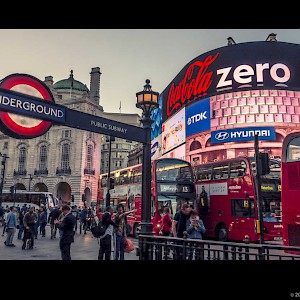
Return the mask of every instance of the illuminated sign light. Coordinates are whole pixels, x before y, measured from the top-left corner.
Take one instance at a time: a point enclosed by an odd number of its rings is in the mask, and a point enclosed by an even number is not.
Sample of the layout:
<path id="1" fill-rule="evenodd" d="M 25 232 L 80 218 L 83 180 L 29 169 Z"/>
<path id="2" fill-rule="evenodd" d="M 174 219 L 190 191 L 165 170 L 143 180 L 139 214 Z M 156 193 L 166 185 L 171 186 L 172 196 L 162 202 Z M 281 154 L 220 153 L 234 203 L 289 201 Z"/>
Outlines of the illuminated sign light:
<path id="1" fill-rule="evenodd" d="M 225 130 L 212 131 L 211 134 L 211 140 L 212 144 L 229 142 L 244 141 L 254 140 L 254 135 L 258 135 L 259 139 L 262 140 L 275 140 L 276 138 L 275 128 L 273 127 L 251 127 L 247 128 L 237 128 Z"/>
<path id="2" fill-rule="evenodd" d="M 274 191 L 275 189 L 275 187 L 271 185 L 261 185 L 261 190 L 264 191 Z"/>
<path id="3" fill-rule="evenodd" d="M 190 136 L 194 134 L 208 130 L 210 130 L 211 126 L 210 125 L 211 123 L 210 118 L 211 120 L 210 111 L 210 99 L 206 99 L 195 103 L 187 107 L 186 108 L 186 137 Z"/>
<path id="4" fill-rule="evenodd" d="M 184 143 L 186 138 L 185 119 L 185 108 L 183 108 L 176 114 L 166 122 L 162 125 L 162 154 L 164 154 L 179 146 Z"/>
<path id="5" fill-rule="evenodd" d="M 208 89 L 212 83 L 211 79 L 213 72 L 211 71 L 207 72 L 208 67 L 215 61 L 219 54 L 218 52 L 214 57 L 210 55 L 205 58 L 204 61 L 196 61 L 189 66 L 185 73 L 183 80 L 177 85 L 173 82 L 170 88 L 168 95 L 166 111 L 168 117 L 178 110 L 185 104 L 189 101 L 197 98 L 201 96 L 205 96 Z"/>

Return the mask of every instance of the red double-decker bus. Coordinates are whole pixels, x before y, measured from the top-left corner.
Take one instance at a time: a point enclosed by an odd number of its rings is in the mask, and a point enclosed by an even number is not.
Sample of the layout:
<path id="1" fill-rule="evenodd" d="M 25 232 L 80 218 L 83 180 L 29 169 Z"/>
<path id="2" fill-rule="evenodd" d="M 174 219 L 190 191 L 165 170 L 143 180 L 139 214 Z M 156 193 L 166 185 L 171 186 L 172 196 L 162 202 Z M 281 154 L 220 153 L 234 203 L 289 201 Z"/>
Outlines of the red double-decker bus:
<path id="1" fill-rule="evenodd" d="M 291 133 L 284 138 L 282 149 L 282 161 L 281 165 L 282 171 L 282 211 L 283 233 L 283 244 L 286 246 L 300 247 L 300 132 L 294 132 L 296 133 Z M 291 251 L 289 250 L 285 252 L 296 254 L 300 254 L 300 251 Z"/>
<path id="2" fill-rule="evenodd" d="M 258 210 L 257 185 L 255 174 L 256 170 L 254 157 L 238 157 L 231 159 L 203 164 L 194 167 L 196 182 L 197 202 L 196 207 L 206 227 L 206 232 L 204 236 L 214 238 L 221 241 L 243 241 L 248 237 L 250 242 L 256 242 L 260 240 L 260 235 L 257 231 Z M 270 160 L 270 173 L 261 177 L 261 192 L 263 205 L 262 209 L 263 213 L 263 222 L 264 240 L 282 240 L 281 203 L 280 161 L 274 160 Z"/>
<path id="3" fill-rule="evenodd" d="M 152 161 L 151 168 L 152 179 L 151 182 L 151 220 L 153 224 L 153 233 L 157 235 L 159 233 L 161 217 L 165 206 L 169 206 L 173 215 L 180 209 L 182 203 L 186 203 L 195 205 L 196 196 L 193 170 L 191 164 L 187 161 L 175 158 L 161 158 Z M 128 222 L 132 228 L 132 233 L 137 239 L 140 228 L 141 216 L 142 186 L 142 164 L 137 165 L 121 169 L 111 172 L 111 180 L 113 183 L 113 187 L 110 191 L 110 205 L 115 209 L 118 204 L 122 203 L 127 211 L 135 209 L 135 213 L 131 214 L 127 216 Z M 106 173 L 100 175 L 99 181 L 98 194 L 96 206 L 97 215 L 100 219 L 105 208 L 106 201 L 108 174 Z"/>

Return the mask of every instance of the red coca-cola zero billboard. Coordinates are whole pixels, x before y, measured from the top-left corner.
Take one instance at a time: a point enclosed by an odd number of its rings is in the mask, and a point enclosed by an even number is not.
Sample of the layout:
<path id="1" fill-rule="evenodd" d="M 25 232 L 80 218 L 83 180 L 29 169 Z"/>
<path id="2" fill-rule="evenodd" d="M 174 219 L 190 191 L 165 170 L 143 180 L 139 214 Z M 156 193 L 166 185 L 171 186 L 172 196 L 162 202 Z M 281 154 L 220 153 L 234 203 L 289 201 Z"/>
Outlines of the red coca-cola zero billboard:
<path id="1" fill-rule="evenodd" d="M 296 91 L 300 90 L 300 45 L 290 43 L 280 42 L 258 41 L 231 45 L 219 48 L 200 55 L 187 64 L 178 74 L 161 94 L 162 104 L 162 121 L 164 122 L 183 107 L 194 101 L 207 98 L 211 96 L 238 91 L 263 89 L 292 90 Z"/>

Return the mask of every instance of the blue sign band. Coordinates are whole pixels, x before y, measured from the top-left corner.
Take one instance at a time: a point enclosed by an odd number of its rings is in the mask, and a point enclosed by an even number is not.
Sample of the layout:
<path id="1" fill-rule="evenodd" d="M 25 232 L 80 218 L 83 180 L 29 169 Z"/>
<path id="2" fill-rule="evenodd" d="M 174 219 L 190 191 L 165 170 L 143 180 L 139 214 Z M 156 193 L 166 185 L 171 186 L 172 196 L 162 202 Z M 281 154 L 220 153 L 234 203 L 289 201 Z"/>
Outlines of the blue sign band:
<path id="1" fill-rule="evenodd" d="M 211 143 L 214 144 L 220 143 L 231 142 L 245 141 L 254 140 L 255 135 L 258 135 L 258 139 L 261 140 L 276 140 L 276 135 L 275 128 L 270 126 L 268 127 L 257 127 L 237 128 L 225 130 L 212 131 L 211 134 Z"/>

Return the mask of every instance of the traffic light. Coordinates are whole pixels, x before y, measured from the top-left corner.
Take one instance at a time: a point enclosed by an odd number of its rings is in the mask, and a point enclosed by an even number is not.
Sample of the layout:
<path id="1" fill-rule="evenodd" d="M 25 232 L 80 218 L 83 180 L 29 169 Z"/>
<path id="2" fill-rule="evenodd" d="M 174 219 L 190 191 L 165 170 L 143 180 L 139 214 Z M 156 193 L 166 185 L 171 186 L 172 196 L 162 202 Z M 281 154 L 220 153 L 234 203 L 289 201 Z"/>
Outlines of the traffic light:
<path id="1" fill-rule="evenodd" d="M 270 173 L 269 158 L 269 157 L 268 153 L 259 153 L 259 159 L 261 166 L 261 175 L 265 175 Z"/>
<path id="2" fill-rule="evenodd" d="M 111 177 L 110 180 L 110 189 L 114 189 L 114 178 Z"/>
<path id="3" fill-rule="evenodd" d="M 12 185 L 10 188 L 10 192 L 12 199 L 14 197 L 15 189 L 14 185 L 13 187 Z"/>
<path id="4" fill-rule="evenodd" d="M 74 202 L 74 195 L 72 193 L 71 197 L 71 201 Z"/>

